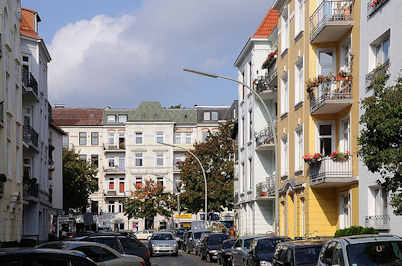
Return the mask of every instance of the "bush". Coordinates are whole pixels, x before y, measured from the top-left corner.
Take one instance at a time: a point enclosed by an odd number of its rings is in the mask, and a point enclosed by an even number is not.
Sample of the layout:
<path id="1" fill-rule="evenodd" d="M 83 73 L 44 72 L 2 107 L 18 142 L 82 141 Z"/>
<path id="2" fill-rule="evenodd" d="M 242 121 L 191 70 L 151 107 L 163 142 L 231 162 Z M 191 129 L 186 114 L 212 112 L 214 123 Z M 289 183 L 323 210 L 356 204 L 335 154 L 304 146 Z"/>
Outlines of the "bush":
<path id="1" fill-rule="evenodd" d="M 349 236 L 353 235 L 372 234 L 378 234 L 379 232 L 375 229 L 371 227 L 353 226 L 351 226 L 351 227 L 343 229 L 340 229 L 335 232 L 335 237 Z"/>

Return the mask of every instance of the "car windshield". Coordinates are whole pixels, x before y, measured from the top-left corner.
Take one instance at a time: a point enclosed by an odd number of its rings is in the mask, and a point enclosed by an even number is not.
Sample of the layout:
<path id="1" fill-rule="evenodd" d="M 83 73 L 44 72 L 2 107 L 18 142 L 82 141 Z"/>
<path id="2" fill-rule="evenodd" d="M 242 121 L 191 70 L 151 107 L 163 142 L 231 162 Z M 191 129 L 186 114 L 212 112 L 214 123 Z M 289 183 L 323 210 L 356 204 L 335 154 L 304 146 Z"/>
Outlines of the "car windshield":
<path id="1" fill-rule="evenodd" d="M 261 239 L 260 241 L 259 239 L 257 246 L 256 245 L 256 250 L 260 252 L 273 252 L 275 248 L 271 239 Z"/>
<path id="2" fill-rule="evenodd" d="M 176 236 L 182 238 L 184 234 L 184 232 L 182 231 L 178 231 L 176 234 Z"/>
<path id="3" fill-rule="evenodd" d="M 200 239 L 201 235 L 206 232 L 195 232 L 194 235 L 194 239 Z"/>
<path id="4" fill-rule="evenodd" d="M 244 247 L 248 249 L 250 248 L 251 242 L 253 239 L 247 239 L 245 240 L 244 241 Z"/>
<path id="5" fill-rule="evenodd" d="M 223 244 L 223 248 L 226 249 L 233 247 L 233 245 L 235 241 L 236 240 L 226 240 L 228 241 L 224 241 Z"/>
<path id="6" fill-rule="evenodd" d="M 213 245 L 217 245 L 221 244 L 223 240 L 227 239 L 227 236 L 223 234 L 219 235 L 212 235 L 208 237 L 207 242 L 208 244 Z"/>
<path id="7" fill-rule="evenodd" d="M 172 234 L 156 234 L 152 236 L 151 240 L 173 240 L 173 238 Z"/>
<path id="8" fill-rule="evenodd" d="M 139 241 L 131 238 L 125 238 L 121 237 L 119 239 L 122 245 L 125 250 L 132 250 L 136 249 L 141 245 Z"/>
<path id="9" fill-rule="evenodd" d="M 350 245 L 347 247 L 347 251 L 350 265 L 365 265 L 369 266 L 384 265 L 390 266 L 397 265 L 402 265 L 402 241 L 389 241 L 385 242 L 375 242 L 355 244 Z"/>
<path id="10" fill-rule="evenodd" d="M 320 245 L 315 245 L 317 246 L 303 247 L 297 247 L 295 252 L 295 256 L 296 264 L 299 265 L 314 265 L 317 263 L 320 251 L 322 246 Z"/>

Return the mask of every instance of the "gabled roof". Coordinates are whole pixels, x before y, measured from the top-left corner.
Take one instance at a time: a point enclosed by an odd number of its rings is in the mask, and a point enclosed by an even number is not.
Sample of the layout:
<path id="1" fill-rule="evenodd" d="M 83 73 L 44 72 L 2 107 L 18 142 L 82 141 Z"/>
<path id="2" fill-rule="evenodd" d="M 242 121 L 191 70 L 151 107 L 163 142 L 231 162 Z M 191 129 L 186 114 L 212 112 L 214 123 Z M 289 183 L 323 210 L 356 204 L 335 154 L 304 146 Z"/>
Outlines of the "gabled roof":
<path id="1" fill-rule="evenodd" d="M 21 16 L 20 29 L 21 35 L 35 39 L 40 40 L 41 40 L 41 38 L 37 33 L 35 30 L 35 16 L 37 16 L 37 19 L 39 23 L 40 19 L 36 11 L 30 9 L 22 8 L 21 11 Z"/>
<path id="2" fill-rule="evenodd" d="M 52 111 L 52 115 L 53 123 L 57 126 L 101 126 L 103 123 L 103 115 L 104 109 L 98 108 L 54 108 Z"/>
<path id="3" fill-rule="evenodd" d="M 272 9 L 270 9 L 266 15 L 255 33 L 252 37 L 253 38 L 267 38 L 278 23 L 278 18 L 279 14 L 278 10 Z"/>

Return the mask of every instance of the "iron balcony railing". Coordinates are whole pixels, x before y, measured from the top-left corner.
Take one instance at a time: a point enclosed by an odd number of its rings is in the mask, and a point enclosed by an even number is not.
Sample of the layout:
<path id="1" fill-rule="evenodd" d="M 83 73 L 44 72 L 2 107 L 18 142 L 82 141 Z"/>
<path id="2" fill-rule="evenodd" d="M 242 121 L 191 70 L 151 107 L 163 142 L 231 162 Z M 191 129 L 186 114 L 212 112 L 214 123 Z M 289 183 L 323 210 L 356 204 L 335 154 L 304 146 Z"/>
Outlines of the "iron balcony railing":
<path id="1" fill-rule="evenodd" d="M 37 96 L 38 96 L 38 83 L 34 76 L 33 77 L 32 73 L 26 70 L 23 70 L 22 73 L 22 80 L 24 87 L 28 88 L 32 88 L 33 93 Z"/>
<path id="2" fill-rule="evenodd" d="M 39 136 L 37 132 L 30 126 L 28 125 L 24 125 L 23 128 L 23 139 L 25 143 L 35 145 L 33 146 L 38 147 L 38 140 Z"/>
<path id="3" fill-rule="evenodd" d="M 264 181 L 257 184 L 256 187 L 257 198 L 272 198 L 275 194 L 275 185 L 273 179 L 274 178 L 269 178 L 269 180 Z"/>
<path id="4" fill-rule="evenodd" d="M 310 181 L 311 185 L 333 181 L 342 182 L 340 179 L 345 178 L 352 178 L 352 160 L 351 158 L 344 160 L 339 160 L 335 161 L 329 157 L 324 157 L 321 161 L 317 163 L 310 166 Z"/>
<path id="5" fill-rule="evenodd" d="M 273 144 L 274 139 L 276 130 L 276 120 L 273 121 L 274 125 L 274 128 L 275 132 L 272 132 L 271 127 L 270 125 L 259 131 L 255 133 L 256 145 L 258 147 L 265 144 Z"/>
<path id="6" fill-rule="evenodd" d="M 377 66 L 374 70 L 367 74 L 365 78 L 366 88 L 368 90 L 372 89 L 373 83 L 377 78 L 384 75 L 388 72 L 390 66 L 390 62 L 388 59 L 384 64 Z"/>
<path id="7" fill-rule="evenodd" d="M 368 0 L 367 7 L 367 14 L 369 17 L 375 13 L 378 10 L 387 2 L 390 0 Z"/>
<path id="8" fill-rule="evenodd" d="M 33 182 L 32 179 L 31 179 L 24 181 L 23 190 L 24 198 L 33 197 L 37 198 L 39 195 L 39 185 L 37 182 Z"/>
<path id="9" fill-rule="evenodd" d="M 372 227 L 376 229 L 385 230 L 390 229 L 390 219 L 389 215 L 375 215 L 373 216 L 366 216 L 365 219 L 365 226 L 368 227 Z"/>
<path id="10" fill-rule="evenodd" d="M 256 91 L 260 93 L 263 92 L 271 90 L 273 93 L 277 89 L 273 82 L 277 77 L 277 73 L 276 62 L 273 67 L 268 71 L 267 71 L 265 75 L 260 77 L 256 80 Z"/>
<path id="11" fill-rule="evenodd" d="M 310 18 L 310 23 L 311 29 L 310 40 L 314 40 L 320 32 L 327 24 L 331 23 L 331 24 L 339 22 L 348 22 L 353 20 L 351 13 L 352 12 L 353 0 L 323 0 L 316 10 L 314 12 Z"/>
<path id="12" fill-rule="evenodd" d="M 319 85 L 315 89 L 315 93 L 311 95 L 310 102 L 310 110 L 312 114 L 328 102 L 326 101 L 333 101 L 352 100 L 352 82 L 347 78 L 343 79 L 339 79 L 335 77 L 329 81 L 324 81 Z"/>

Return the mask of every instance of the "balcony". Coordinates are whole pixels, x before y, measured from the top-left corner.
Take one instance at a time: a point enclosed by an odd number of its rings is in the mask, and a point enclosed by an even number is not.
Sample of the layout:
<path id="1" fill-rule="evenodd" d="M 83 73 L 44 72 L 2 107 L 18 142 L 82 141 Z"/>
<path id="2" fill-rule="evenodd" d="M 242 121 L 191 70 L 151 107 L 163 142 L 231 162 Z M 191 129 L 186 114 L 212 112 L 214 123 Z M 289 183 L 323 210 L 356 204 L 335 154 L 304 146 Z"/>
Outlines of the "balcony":
<path id="1" fill-rule="evenodd" d="M 24 178 L 23 189 L 23 196 L 24 200 L 29 201 L 37 201 L 39 196 L 39 185 L 36 180 L 35 178 Z"/>
<path id="2" fill-rule="evenodd" d="M 107 197 L 114 197 L 112 198 L 121 197 L 127 197 L 128 195 L 128 193 L 126 192 L 118 192 L 114 190 L 107 190 L 109 191 L 104 191 L 104 196 Z"/>
<path id="3" fill-rule="evenodd" d="M 272 132 L 271 127 L 272 126 L 268 126 L 261 130 L 255 133 L 256 145 L 256 151 L 259 151 L 272 150 L 275 148 L 274 144 L 274 140 L 276 129 L 276 121 L 274 121 L 274 128 L 275 132 Z"/>
<path id="4" fill-rule="evenodd" d="M 120 145 L 112 144 L 105 144 L 103 145 L 105 153 L 108 152 L 125 152 L 125 144 L 123 143 L 118 144 Z"/>
<path id="5" fill-rule="evenodd" d="M 338 160 L 335 161 L 329 157 L 324 157 L 320 162 L 310 165 L 310 186 L 315 188 L 336 187 L 344 186 L 354 182 L 355 180 L 352 176 L 352 159 Z"/>
<path id="6" fill-rule="evenodd" d="M 381 230 L 389 230 L 390 228 L 390 217 L 387 215 L 376 215 L 372 216 L 366 216 L 365 219 L 365 226 L 368 227 L 373 227 L 374 229 Z"/>
<path id="7" fill-rule="evenodd" d="M 4 102 L 0 102 L 0 127 L 3 127 L 4 123 Z"/>
<path id="8" fill-rule="evenodd" d="M 323 0 L 310 18 L 310 26 L 311 30 L 310 37 L 310 42 L 315 44 L 319 43 L 332 42 L 336 42 L 340 40 L 353 26 L 352 10 L 353 4 L 353 0 Z"/>
<path id="9" fill-rule="evenodd" d="M 37 132 L 30 126 L 28 125 L 24 125 L 23 128 L 23 140 L 26 144 L 35 147 L 33 148 L 38 148 L 38 140 L 39 136 Z"/>
<path id="10" fill-rule="evenodd" d="M 107 174 L 125 174 L 125 169 L 124 167 L 120 167 L 116 166 L 117 167 L 108 167 L 104 168 L 104 172 Z"/>
<path id="11" fill-rule="evenodd" d="M 274 178 L 269 178 L 269 180 L 261 182 L 256 185 L 256 198 L 260 200 L 270 199 L 274 199 L 275 197 L 275 185 L 273 179 Z"/>
<path id="12" fill-rule="evenodd" d="M 256 90 L 264 100 L 271 100 L 276 98 L 277 88 L 277 72 L 276 61 L 273 66 L 269 68 L 265 75 L 258 78 L 255 83 L 256 87 Z"/>
<path id="13" fill-rule="evenodd" d="M 335 77 L 331 75 L 325 76 L 320 76 L 313 81 L 309 81 L 307 85 L 307 90 L 310 95 L 310 111 L 312 115 L 325 114 L 334 114 L 339 112 L 350 106 L 353 102 L 352 97 L 352 79 L 350 76 L 342 77 Z"/>
<path id="14" fill-rule="evenodd" d="M 38 83 L 34 76 L 33 77 L 32 73 L 26 70 L 23 70 L 22 73 L 23 94 L 23 99 L 24 99 L 31 102 L 34 101 L 38 102 L 39 100 L 38 87 Z"/>
<path id="15" fill-rule="evenodd" d="M 390 61 L 388 60 L 383 64 L 378 66 L 372 71 L 366 75 L 365 80 L 366 85 L 366 89 L 369 90 L 373 88 L 373 84 L 375 80 L 383 76 L 388 72 L 390 65 Z"/>
<path id="16" fill-rule="evenodd" d="M 373 1 L 375 0 L 368 0 L 367 7 L 367 13 L 368 17 L 372 16 L 375 12 L 381 8 L 388 0 L 379 0 Z"/>

